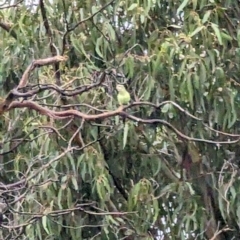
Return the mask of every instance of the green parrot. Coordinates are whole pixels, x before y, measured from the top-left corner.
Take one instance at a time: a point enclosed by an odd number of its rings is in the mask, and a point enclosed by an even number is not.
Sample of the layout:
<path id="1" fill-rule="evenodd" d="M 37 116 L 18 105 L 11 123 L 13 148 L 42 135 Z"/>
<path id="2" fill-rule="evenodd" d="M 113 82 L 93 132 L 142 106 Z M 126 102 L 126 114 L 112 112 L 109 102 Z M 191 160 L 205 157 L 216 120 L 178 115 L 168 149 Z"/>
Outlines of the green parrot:
<path id="1" fill-rule="evenodd" d="M 116 87 L 116 88 L 118 92 L 117 98 L 120 106 L 125 105 L 126 105 L 130 102 L 131 98 L 129 93 L 125 88 L 123 85 L 118 84 Z"/>

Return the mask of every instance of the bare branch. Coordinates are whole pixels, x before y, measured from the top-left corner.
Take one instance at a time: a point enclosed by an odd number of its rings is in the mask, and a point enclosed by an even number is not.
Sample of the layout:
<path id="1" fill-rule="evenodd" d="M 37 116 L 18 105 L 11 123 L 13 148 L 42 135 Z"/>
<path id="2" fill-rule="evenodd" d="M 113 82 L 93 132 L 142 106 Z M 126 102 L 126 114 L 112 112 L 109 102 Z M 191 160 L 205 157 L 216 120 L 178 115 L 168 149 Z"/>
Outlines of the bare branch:
<path id="1" fill-rule="evenodd" d="M 7 9 L 15 7 L 19 4 L 23 2 L 25 0 L 20 0 L 20 1 L 16 3 L 11 5 L 5 6 L 3 6 L 7 4 L 6 3 L 5 1 L 4 3 L 0 5 L 1 6 L 0 9 Z"/>
<path id="2" fill-rule="evenodd" d="M 17 85 L 17 89 L 25 87 L 27 85 L 28 79 L 30 72 L 34 70 L 37 67 L 45 66 L 48 65 L 53 64 L 57 62 L 67 61 L 67 57 L 65 56 L 53 56 L 48 58 L 35 60 L 31 63 L 25 71 L 22 77 L 18 86 Z"/>
<path id="3" fill-rule="evenodd" d="M 173 131 L 179 136 L 189 141 L 202 142 L 213 144 L 229 144 L 236 143 L 240 140 L 240 136 L 233 140 L 225 141 L 215 141 L 204 139 L 193 138 L 186 135 L 181 132 L 168 122 L 164 120 L 160 119 L 144 119 L 136 117 L 127 113 L 123 111 L 125 107 L 121 106 L 115 110 L 102 113 L 93 115 L 83 113 L 79 111 L 72 109 L 67 110 L 63 111 L 54 111 L 43 107 L 32 101 L 27 101 L 21 102 L 13 101 L 11 105 L 9 106 L 9 110 L 15 108 L 22 108 L 26 107 L 30 109 L 32 109 L 44 115 L 46 115 L 54 119 L 64 119 L 72 117 L 72 116 L 79 117 L 88 121 L 92 121 L 98 119 L 103 119 L 119 115 L 139 123 L 151 124 L 155 123 L 157 124 L 161 124 L 167 127 Z"/>

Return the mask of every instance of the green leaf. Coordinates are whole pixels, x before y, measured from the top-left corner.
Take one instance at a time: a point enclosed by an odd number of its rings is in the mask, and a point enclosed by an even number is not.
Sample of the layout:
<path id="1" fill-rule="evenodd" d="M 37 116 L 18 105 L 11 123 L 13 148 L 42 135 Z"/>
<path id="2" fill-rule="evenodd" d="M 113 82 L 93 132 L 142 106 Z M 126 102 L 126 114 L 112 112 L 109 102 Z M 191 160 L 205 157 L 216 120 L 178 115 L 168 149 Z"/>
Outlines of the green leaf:
<path id="1" fill-rule="evenodd" d="M 153 199 L 153 205 L 154 213 L 153 220 L 153 224 L 156 222 L 159 214 L 159 207 L 157 199 Z"/>
<path id="2" fill-rule="evenodd" d="M 193 88 L 192 83 L 191 74 L 190 72 L 187 76 L 187 83 L 188 95 L 189 99 L 188 97 L 192 110 L 194 108 L 193 99 Z"/>
<path id="3" fill-rule="evenodd" d="M 198 27 L 188 36 L 192 37 L 202 30 L 202 29 L 206 27 L 204 26 L 200 26 Z"/>
<path id="4" fill-rule="evenodd" d="M 164 104 L 164 105 L 161 110 L 162 113 L 167 113 L 171 107 L 171 103 L 168 103 Z"/>
<path id="5" fill-rule="evenodd" d="M 240 207 L 238 204 L 237 208 L 236 213 L 238 225 L 240 224 Z"/>
<path id="6" fill-rule="evenodd" d="M 214 31 L 216 35 L 220 45 L 223 45 L 222 36 L 220 31 L 218 25 L 217 25 L 213 23 L 211 23 L 211 26 Z"/>
<path id="7" fill-rule="evenodd" d="M 134 4 L 130 4 L 132 5 L 126 10 L 131 11 L 138 7 L 138 4 L 136 3 L 132 3 Z"/>
<path id="8" fill-rule="evenodd" d="M 78 158 L 77 163 L 77 168 L 78 170 L 80 166 L 84 160 L 85 154 L 81 154 Z"/>
<path id="9" fill-rule="evenodd" d="M 129 55 L 125 60 L 125 66 L 124 66 L 129 77 L 133 77 L 135 73 L 134 70 L 134 64 L 135 66 L 134 62 L 134 59 L 132 55 Z"/>
<path id="10" fill-rule="evenodd" d="M 198 0 L 192 0 L 193 10 L 196 10 L 197 6 Z"/>
<path id="11" fill-rule="evenodd" d="M 72 194 L 71 189 L 69 188 L 65 189 L 67 190 L 67 204 L 68 208 L 72 208 L 73 207 Z"/>
<path id="12" fill-rule="evenodd" d="M 140 21 L 142 25 L 145 21 L 145 17 L 142 13 L 140 16 Z"/>
<path id="13" fill-rule="evenodd" d="M 58 194 L 57 198 L 58 204 L 59 209 L 63 209 L 63 207 L 61 203 L 62 199 L 62 192 L 63 192 L 62 188 L 59 188 Z"/>
<path id="14" fill-rule="evenodd" d="M 230 128 L 234 125 L 237 120 L 237 113 L 235 109 L 234 98 L 235 100 L 235 93 L 231 92 L 229 92 L 230 97 L 231 111 L 231 116 L 230 120 L 228 124 L 228 128 Z"/>
<path id="15" fill-rule="evenodd" d="M 180 80 L 184 71 L 185 71 L 186 63 L 187 63 L 187 59 L 184 59 L 178 72 L 178 79 Z"/>
<path id="16" fill-rule="evenodd" d="M 175 75 L 174 75 L 170 78 L 169 83 L 169 88 L 170 94 L 170 98 L 173 102 L 175 99 L 175 80 L 177 80 L 177 76 Z"/>
<path id="17" fill-rule="evenodd" d="M 228 40 L 228 41 L 232 41 L 233 39 L 231 36 L 223 32 L 221 32 L 221 34 L 222 38 Z"/>
<path id="18" fill-rule="evenodd" d="M 215 65 L 216 67 L 214 52 L 210 50 L 206 49 L 208 50 L 206 50 L 208 54 L 212 65 L 212 69 L 216 70 L 215 69 Z"/>
<path id="19" fill-rule="evenodd" d="M 127 141 L 128 134 L 129 130 L 129 126 L 127 122 L 125 122 L 124 130 L 123 139 L 123 150 L 125 148 Z"/>
<path id="20" fill-rule="evenodd" d="M 183 12 L 183 10 L 187 5 L 190 1 L 191 0 L 184 0 L 177 10 L 176 15 L 179 15 L 182 10 Z"/>
<path id="21" fill-rule="evenodd" d="M 95 49 L 97 53 L 99 56 L 99 57 L 104 58 L 102 53 L 100 49 L 101 44 L 102 44 L 103 39 L 102 35 L 101 37 L 97 39 L 96 45 Z"/>
<path id="22" fill-rule="evenodd" d="M 50 233 L 47 226 L 47 216 L 43 216 L 42 219 L 42 223 L 43 227 L 47 234 L 51 234 Z"/>
<path id="23" fill-rule="evenodd" d="M 203 18 L 202 21 L 203 24 L 208 21 L 209 18 L 212 12 L 212 10 L 207 10 L 209 11 L 205 11 L 207 12 L 205 13 Z"/>
<path id="24" fill-rule="evenodd" d="M 76 178 L 75 177 L 71 177 L 71 180 L 75 190 L 76 190 L 80 189 L 78 188 L 78 184 Z"/>
<path id="25" fill-rule="evenodd" d="M 222 67 L 216 67 L 215 72 L 216 78 L 219 79 L 225 79 L 225 75 L 224 71 Z"/>
<path id="26" fill-rule="evenodd" d="M 104 185 L 101 178 L 103 177 L 101 176 L 100 175 L 96 182 L 96 187 L 98 195 L 101 200 L 104 200 L 104 198 L 106 194 L 104 189 Z"/>
<path id="27" fill-rule="evenodd" d="M 116 36 L 115 31 L 112 26 L 108 23 L 106 24 L 105 25 L 107 29 L 107 32 L 109 36 L 111 41 L 116 41 Z"/>
<path id="28" fill-rule="evenodd" d="M 194 73 L 192 76 L 193 80 L 193 85 L 195 89 L 200 90 L 200 83 L 199 76 L 198 75 Z"/>
<path id="29" fill-rule="evenodd" d="M 67 156 L 70 161 L 71 165 L 72 168 L 75 173 L 76 171 L 76 167 L 75 160 L 72 155 L 73 154 L 67 153 Z"/>
<path id="30" fill-rule="evenodd" d="M 200 81 L 203 87 L 204 87 L 204 84 L 207 79 L 207 71 L 205 66 L 203 62 L 201 62 L 200 65 Z"/>

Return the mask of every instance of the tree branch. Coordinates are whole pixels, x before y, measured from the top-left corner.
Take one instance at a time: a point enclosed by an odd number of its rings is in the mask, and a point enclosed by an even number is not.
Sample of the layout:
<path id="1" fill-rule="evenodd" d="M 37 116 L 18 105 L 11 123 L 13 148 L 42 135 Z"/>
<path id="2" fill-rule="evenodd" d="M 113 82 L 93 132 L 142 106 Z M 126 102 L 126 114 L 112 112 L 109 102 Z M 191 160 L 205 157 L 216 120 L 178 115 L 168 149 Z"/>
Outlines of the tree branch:
<path id="1" fill-rule="evenodd" d="M 173 125 L 166 121 L 161 119 L 145 119 L 139 118 L 125 112 L 123 106 L 121 106 L 115 110 L 93 115 L 89 114 L 86 114 L 76 110 L 72 109 L 67 110 L 63 111 L 54 111 L 43 107 L 32 101 L 25 101 L 23 102 L 13 101 L 9 107 L 8 106 L 8 110 L 15 108 L 22 108 L 26 107 L 30 109 L 32 109 L 38 112 L 43 115 L 46 115 L 54 119 L 64 119 L 72 117 L 72 116 L 77 117 L 84 119 L 88 121 L 92 121 L 98 119 L 103 119 L 119 115 L 138 123 L 152 124 L 154 123 L 163 125 L 170 129 L 174 132 L 180 137 L 189 141 L 199 142 L 203 142 L 213 144 L 229 144 L 236 143 L 240 140 L 240 136 L 233 140 L 223 141 L 215 141 L 190 137 L 184 134 L 174 127 Z"/>
<path id="2" fill-rule="evenodd" d="M 0 27 L 8 32 L 13 38 L 17 39 L 17 33 L 16 35 L 15 31 L 11 30 L 12 26 L 12 24 L 0 21 Z"/>
<path id="3" fill-rule="evenodd" d="M 46 11 L 43 0 L 40 0 L 39 3 L 42 16 L 44 25 L 50 42 L 50 50 L 52 54 L 52 57 L 59 55 L 57 53 L 56 47 L 54 45 L 53 41 L 53 37 L 51 29 L 48 21 Z M 54 68 L 55 70 L 54 75 L 56 80 L 56 84 L 59 85 L 61 85 L 61 76 L 59 68 L 59 62 L 55 62 L 54 64 Z"/>

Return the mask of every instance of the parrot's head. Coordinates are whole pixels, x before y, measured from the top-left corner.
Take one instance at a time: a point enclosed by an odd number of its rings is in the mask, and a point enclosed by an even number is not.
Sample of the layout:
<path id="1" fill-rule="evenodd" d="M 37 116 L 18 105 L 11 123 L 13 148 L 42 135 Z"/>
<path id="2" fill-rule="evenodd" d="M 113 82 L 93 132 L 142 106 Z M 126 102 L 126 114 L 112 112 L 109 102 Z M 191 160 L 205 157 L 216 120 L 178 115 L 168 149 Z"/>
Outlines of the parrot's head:
<path id="1" fill-rule="evenodd" d="M 124 86 L 119 84 L 116 86 L 117 91 L 121 93 L 121 92 L 125 92 L 126 90 Z"/>

